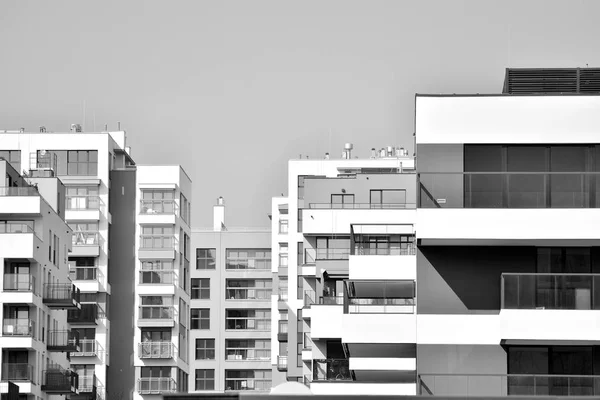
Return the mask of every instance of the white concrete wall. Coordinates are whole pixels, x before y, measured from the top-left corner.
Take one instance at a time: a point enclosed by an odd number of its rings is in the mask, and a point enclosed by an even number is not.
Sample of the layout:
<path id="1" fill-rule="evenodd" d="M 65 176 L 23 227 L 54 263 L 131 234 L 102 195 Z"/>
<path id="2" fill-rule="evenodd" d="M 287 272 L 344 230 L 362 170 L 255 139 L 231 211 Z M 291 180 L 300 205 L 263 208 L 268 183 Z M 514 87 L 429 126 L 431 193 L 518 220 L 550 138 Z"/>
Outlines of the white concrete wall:
<path id="1" fill-rule="evenodd" d="M 503 309 L 500 313 L 500 335 L 503 340 L 541 340 L 564 341 L 587 341 L 600 343 L 600 311 L 594 310 L 513 310 Z"/>
<path id="2" fill-rule="evenodd" d="M 400 256 L 390 255 L 351 255 L 349 258 L 349 279 L 354 280 L 416 280 L 417 274 L 417 265 L 416 256 L 412 255 L 404 255 Z"/>
<path id="3" fill-rule="evenodd" d="M 377 358 L 359 357 L 349 357 L 349 366 L 350 370 L 362 370 L 385 371 L 397 370 L 402 371 L 416 371 L 416 358 L 399 358 L 381 357 Z"/>
<path id="4" fill-rule="evenodd" d="M 371 383 L 349 382 L 312 382 L 310 386 L 311 392 L 316 395 L 363 395 L 367 396 L 375 394 L 382 395 L 416 395 L 416 384 L 412 383 Z"/>
<path id="5" fill-rule="evenodd" d="M 311 338 L 319 339 L 324 338 L 342 338 L 344 328 L 343 325 L 343 321 L 345 316 L 343 313 L 343 307 L 338 305 L 311 305 Z"/>
<path id="6" fill-rule="evenodd" d="M 349 234 L 351 224 L 412 224 L 417 219 L 416 210 L 412 209 L 401 210 L 377 209 L 303 209 L 303 234 Z"/>
<path id="7" fill-rule="evenodd" d="M 471 344 L 475 345 L 479 344 L 496 345 L 500 344 L 501 337 L 500 320 L 498 315 L 465 314 L 461 315 L 429 315 L 419 314 L 417 317 L 417 344 Z"/>
<path id="8" fill-rule="evenodd" d="M 343 314 L 341 329 L 341 334 L 342 342 L 347 343 L 417 343 L 417 316 L 414 314 Z M 315 325 L 313 321 L 313 331 Z"/>
<path id="9" fill-rule="evenodd" d="M 600 129 L 600 96 L 575 96 L 547 95 L 543 96 L 416 96 L 416 144 L 491 143 L 597 143 Z"/>

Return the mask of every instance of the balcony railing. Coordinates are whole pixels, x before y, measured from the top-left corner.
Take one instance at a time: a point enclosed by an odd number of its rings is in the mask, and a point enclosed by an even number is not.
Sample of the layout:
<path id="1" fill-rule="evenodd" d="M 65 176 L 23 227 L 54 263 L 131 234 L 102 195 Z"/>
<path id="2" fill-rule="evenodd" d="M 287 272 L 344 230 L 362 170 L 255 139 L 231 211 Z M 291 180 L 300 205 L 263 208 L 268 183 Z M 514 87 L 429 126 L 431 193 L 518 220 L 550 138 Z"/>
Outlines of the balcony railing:
<path id="1" fill-rule="evenodd" d="M 271 324 L 271 319 L 267 319 L 248 317 L 227 317 L 225 323 L 226 321 L 226 330 L 246 330 L 269 331 Z"/>
<path id="2" fill-rule="evenodd" d="M 352 378 L 349 367 L 349 360 L 345 359 L 329 359 L 325 360 L 313 360 L 313 381 L 351 381 Z"/>
<path id="3" fill-rule="evenodd" d="M 23 187 L 0 187 L 0 197 L 17 196 L 39 196 L 38 190 L 34 187 L 28 186 Z"/>
<path id="4" fill-rule="evenodd" d="M 70 266 L 70 272 L 69 270 L 71 280 L 79 280 L 92 281 L 98 279 L 99 271 L 98 267 L 94 266 Z"/>
<path id="5" fill-rule="evenodd" d="M 139 274 L 140 284 L 174 284 L 175 278 L 175 270 L 141 270 Z"/>
<path id="6" fill-rule="evenodd" d="M 84 246 L 99 245 L 99 232 L 95 231 L 77 231 L 72 233 L 72 246 Z"/>
<path id="7" fill-rule="evenodd" d="M 490 172 L 446 173 L 418 173 L 420 192 L 419 208 L 596 208 L 600 207 L 600 194 L 595 183 L 600 176 L 599 172 Z"/>
<path id="8" fill-rule="evenodd" d="M 228 258 L 226 261 L 226 270 L 271 270 L 271 259 L 257 259 L 259 258 L 251 259 L 238 259 Z"/>
<path id="9" fill-rule="evenodd" d="M 35 276 L 28 274 L 4 274 L 3 281 L 3 290 L 6 291 L 29 292 L 35 292 Z"/>
<path id="10" fill-rule="evenodd" d="M 319 299 L 319 305 L 343 305 L 344 303 L 344 297 L 342 296 L 320 296 Z"/>
<path id="11" fill-rule="evenodd" d="M 278 300 L 281 301 L 287 301 L 288 299 L 288 288 L 279 288 L 278 293 Z"/>
<path id="12" fill-rule="evenodd" d="M 444 374 L 419 374 L 418 379 L 418 394 L 424 396 L 454 396 L 467 397 L 471 396 L 494 397 L 518 395 L 523 396 L 600 396 L 600 376 L 594 375 L 534 375 L 524 374 L 494 375 L 482 374 L 478 375 Z"/>
<path id="13" fill-rule="evenodd" d="M 163 320 L 174 319 L 175 311 L 174 306 L 139 306 L 139 319 L 161 319 Z"/>
<path id="14" fill-rule="evenodd" d="M 287 356 L 278 356 L 277 359 L 277 369 L 280 371 L 285 371 L 287 370 L 288 358 Z"/>
<path id="15" fill-rule="evenodd" d="M 35 338 L 35 321 L 31 319 L 25 318 L 5 318 L 3 321 L 3 331 L 2 329 L 3 336 L 19 336 L 30 337 Z"/>
<path id="16" fill-rule="evenodd" d="M 96 380 L 96 376 L 94 375 L 80 375 L 78 381 L 78 389 L 80 393 L 93 393 L 96 391 L 97 385 Z"/>
<path id="17" fill-rule="evenodd" d="M 600 310 L 600 274 L 556 274 L 542 273 L 520 274 L 507 273 L 502 274 L 501 287 L 502 309 L 550 309 L 583 310 Z"/>
<path id="18" fill-rule="evenodd" d="M 161 378 L 156 377 L 152 378 L 142 378 L 138 379 L 137 389 L 138 393 L 143 394 L 152 394 L 169 393 L 173 393 L 177 391 L 177 384 L 173 378 L 165 377 Z"/>
<path id="19" fill-rule="evenodd" d="M 100 197 L 97 195 L 67 195 L 66 198 L 66 210 L 100 210 Z"/>
<path id="20" fill-rule="evenodd" d="M 316 260 L 348 260 L 350 253 L 350 248 L 316 248 Z"/>
<path id="21" fill-rule="evenodd" d="M 3 221 L 0 225 L 0 234 L 28 233 L 34 233 L 33 222 L 29 221 Z"/>
<path id="22" fill-rule="evenodd" d="M 168 359 L 174 357 L 174 345 L 172 342 L 162 341 L 156 341 L 152 342 L 145 342 L 139 343 L 138 352 L 140 358 Z"/>
<path id="23" fill-rule="evenodd" d="M 270 360 L 271 354 L 271 349 L 252 348 L 226 347 L 226 359 L 232 361 L 230 360 L 261 361 L 265 361 Z"/>
<path id="24" fill-rule="evenodd" d="M 98 320 L 101 316 L 100 310 L 98 304 L 82 304 L 81 309 L 77 310 L 69 310 L 67 314 L 67 322 L 71 324 L 97 324 Z"/>
<path id="25" fill-rule="evenodd" d="M 316 295 L 315 291 L 309 290 L 305 290 L 304 295 L 304 305 L 305 307 L 309 307 L 310 305 L 315 304 L 316 300 Z"/>
<path id="26" fill-rule="evenodd" d="M 63 284 L 45 284 L 43 294 L 43 302 L 50 307 L 57 308 L 71 308 L 79 306 L 80 298 L 80 290 L 70 283 L 65 283 Z"/>
<path id="27" fill-rule="evenodd" d="M 151 249 L 158 250 L 163 249 L 172 250 L 176 249 L 177 242 L 172 234 L 160 235 L 140 235 L 140 248 L 142 249 L 153 250 Z"/>
<path id="28" fill-rule="evenodd" d="M 278 321 L 278 333 L 281 334 L 287 334 L 288 332 L 288 321 L 286 320 L 282 320 L 284 321 Z"/>
<path id="29" fill-rule="evenodd" d="M 226 378 L 225 381 L 226 391 L 244 391 L 248 390 L 265 391 L 270 390 L 272 384 L 270 379 L 244 378 Z"/>
<path id="30" fill-rule="evenodd" d="M 98 345 L 96 339 L 79 339 L 79 351 L 73 351 L 70 356 L 83 357 L 97 356 L 97 351 Z M 70 340 L 71 344 L 74 345 L 76 341 Z M 80 378 L 80 385 L 81 383 L 81 376 Z"/>
<path id="31" fill-rule="evenodd" d="M 412 203 L 408 203 L 402 202 L 404 203 L 309 203 L 309 208 L 312 209 L 412 209 L 416 208 L 416 204 Z"/>
<path id="32" fill-rule="evenodd" d="M 177 206 L 175 200 L 140 200 L 140 214 L 176 214 Z"/>
<path id="33" fill-rule="evenodd" d="M 414 314 L 415 310 L 415 303 L 414 299 L 406 298 L 348 298 L 348 313 L 359 313 L 363 314 L 374 313 L 374 314 L 381 313 L 389 313 Z"/>
<path id="34" fill-rule="evenodd" d="M 49 351 L 79 351 L 79 332 L 75 331 L 67 330 L 48 330 L 48 341 L 47 346 Z"/>
<path id="35" fill-rule="evenodd" d="M 379 256 L 388 255 L 416 255 L 416 243 L 412 242 L 413 243 L 404 243 L 407 245 L 405 247 L 401 247 L 400 243 L 388 244 L 394 247 L 380 248 L 371 248 L 365 246 L 355 245 L 354 251 L 351 255 L 375 255 Z"/>
<path id="36" fill-rule="evenodd" d="M 272 293 L 272 288 L 237 288 L 227 287 L 226 290 L 226 299 L 229 300 L 270 300 Z"/>
<path id="37" fill-rule="evenodd" d="M 1 381 L 27 381 L 35 383 L 35 372 L 34 366 L 27 363 L 6 363 L 2 365 L 2 374 Z"/>
<path id="38" fill-rule="evenodd" d="M 75 392 L 78 386 L 78 374 L 70 370 L 56 369 L 44 370 L 42 374 L 43 379 L 41 388 L 43 391 L 60 394 L 58 393 L 66 394 Z"/>

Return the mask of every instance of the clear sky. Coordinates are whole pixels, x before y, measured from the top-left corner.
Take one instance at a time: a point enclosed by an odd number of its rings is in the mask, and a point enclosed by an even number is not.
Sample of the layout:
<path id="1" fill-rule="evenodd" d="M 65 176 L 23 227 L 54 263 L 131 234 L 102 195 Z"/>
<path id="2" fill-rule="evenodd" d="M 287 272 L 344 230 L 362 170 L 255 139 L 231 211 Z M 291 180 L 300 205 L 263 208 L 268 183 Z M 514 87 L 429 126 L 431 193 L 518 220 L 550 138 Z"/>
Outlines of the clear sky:
<path id="1" fill-rule="evenodd" d="M 283 0 L 195 1 L 47 1 L 1 0 L 0 5 L 0 128 L 36 130 L 42 124 L 50 131 L 67 131 L 71 123 L 84 123 L 86 131 L 117 128 L 117 120 L 126 131 L 135 161 L 140 164 L 182 164 L 194 182 L 193 226 L 210 226 L 215 198 L 222 195 L 227 203 L 227 225 L 266 226 L 271 197 L 286 193 L 287 160 L 302 154 L 321 158 L 326 151 L 338 158 L 345 141 L 354 143 L 355 155 L 369 156 L 369 148 L 395 144 L 413 149 L 414 93 L 500 93 L 506 67 L 599 67 L 600 2 L 575 0 L 501 1 Z"/>

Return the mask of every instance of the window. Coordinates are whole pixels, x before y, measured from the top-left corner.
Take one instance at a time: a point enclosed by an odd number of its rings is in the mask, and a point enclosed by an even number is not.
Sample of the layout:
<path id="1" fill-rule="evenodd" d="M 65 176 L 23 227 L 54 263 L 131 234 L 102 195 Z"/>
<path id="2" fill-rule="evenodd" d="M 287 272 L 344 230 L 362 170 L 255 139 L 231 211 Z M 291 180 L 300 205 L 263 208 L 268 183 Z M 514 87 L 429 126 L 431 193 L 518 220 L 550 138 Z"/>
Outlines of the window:
<path id="1" fill-rule="evenodd" d="M 142 199 L 140 205 L 140 214 L 175 214 L 174 190 L 142 190 Z"/>
<path id="2" fill-rule="evenodd" d="M 261 269 L 263 270 L 271 268 L 271 249 L 226 249 L 226 269 Z"/>
<path id="3" fill-rule="evenodd" d="M 172 338 L 172 333 L 170 328 L 141 328 L 141 338 L 142 342 L 170 342 Z"/>
<path id="4" fill-rule="evenodd" d="M 171 249 L 174 247 L 175 241 L 173 236 L 174 232 L 172 226 L 142 226 L 141 229 L 142 236 L 141 237 L 141 248 L 160 249 Z"/>
<path id="5" fill-rule="evenodd" d="M 173 304 L 173 296 L 141 296 L 140 314 L 142 319 L 172 319 L 174 315 Z"/>
<path id="6" fill-rule="evenodd" d="M 288 220 L 286 219 L 280 219 L 279 222 L 279 233 L 282 234 L 287 234 L 288 232 Z"/>
<path id="7" fill-rule="evenodd" d="M 69 257 L 70 269 L 70 275 L 72 280 L 95 280 L 97 270 L 95 264 L 95 257 Z"/>
<path id="8" fill-rule="evenodd" d="M 20 175 L 21 173 L 21 151 L 19 150 L 2 150 L 4 151 L 0 151 L 0 158 L 2 158 L 6 160 Z"/>
<path id="9" fill-rule="evenodd" d="M 196 376 L 195 381 L 195 390 L 201 391 L 202 390 L 215 390 L 215 384 L 214 380 L 215 373 L 214 369 L 196 369 L 195 372 Z"/>
<path id="10" fill-rule="evenodd" d="M 96 221 L 92 223 L 70 223 L 69 226 L 73 233 L 72 238 L 72 244 L 80 246 L 85 245 L 99 245 L 99 225 Z"/>
<path id="11" fill-rule="evenodd" d="M 271 370 L 225 370 L 225 386 L 226 390 L 269 390 L 271 387 Z"/>
<path id="12" fill-rule="evenodd" d="M 270 340 L 266 339 L 226 339 L 225 344 L 226 348 L 225 353 L 226 360 L 246 360 L 251 361 L 270 360 L 271 351 L 270 350 Z"/>
<path id="13" fill-rule="evenodd" d="M 215 269 L 216 265 L 216 248 L 197 248 L 196 251 L 196 269 Z"/>
<path id="14" fill-rule="evenodd" d="M 66 187 L 66 206 L 67 210 L 79 210 L 92 209 L 96 210 L 100 208 L 99 191 L 98 187 L 91 187 L 85 186 L 81 187 L 71 186 Z"/>
<path id="15" fill-rule="evenodd" d="M 190 204 L 187 199 L 184 195 L 180 193 L 180 205 L 179 203 L 180 209 L 180 215 L 183 221 L 187 223 L 189 226 L 190 218 L 189 212 L 190 210 Z"/>
<path id="16" fill-rule="evenodd" d="M 400 189 L 382 189 L 378 190 L 370 190 L 370 208 L 385 208 L 401 206 L 406 204 L 406 190 Z"/>
<path id="17" fill-rule="evenodd" d="M 156 366 L 151 367 L 141 367 L 141 378 L 167 378 L 171 377 L 171 367 L 165 366 L 166 367 Z"/>
<path id="18" fill-rule="evenodd" d="M 339 238 L 317 237 L 316 242 L 317 246 L 316 257 L 317 260 L 322 259 L 348 259 L 350 251 L 350 238 Z"/>
<path id="19" fill-rule="evenodd" d="M 97 175 L 97 169 L 98 151 L 87 151 L 67 151 L 67 175 L 77 175 L 92 176 Z"/>
<path id="20" fill-rule="evenodd" d="M 210 278 L 191 278 L 191 299 L 210 299 Z"/>
<path id="21" fill-rule="evenodd" d="M 353 255 L 414 255 L 416 250 L 415 238 L 414 235 L 374 235 L 358 234 L 354 236 L 354 244 Z"/>
<path id="22" fill-rule="evenodd" d="M 215 339 L 196 339 L 196 351 L 195 360 L 211 360 L 215 359 Z"/>
<path id="23" fill-rule="evenodd" d="M 272 279 L 258 279 L 254 280 L 246 279 L 226 279 L 226 299 L 231 300 L 269 300 L 272 293 Z"/>
<path id="24" fill-rule="evenodd" d="M 332 208 L 354 208 L 355 198 L 354 194 L 332 194 L 331 197 L 331 204 Z"/>
<path id="25" fill-rule="evenodd" d="M 288 264 L 288 244 L 286 243 L 279 243 L 279 267 L 282 268 L 287 268 Z"/>
<path id="26" fill-rule="evenodd" d="M 210 309 L 204 309 L 193 308 L 191 311 L 191 325 L 190 329 L 199 329 L 206 330 L 210 329 Z"/>
<path id="27" fill-rule="evenodd" d="M 271 311 L 264 309 L 226 309 L 226 317 L 225 321 L 227 330 L 246 330 L 269 331 L 271 324 Z"/>

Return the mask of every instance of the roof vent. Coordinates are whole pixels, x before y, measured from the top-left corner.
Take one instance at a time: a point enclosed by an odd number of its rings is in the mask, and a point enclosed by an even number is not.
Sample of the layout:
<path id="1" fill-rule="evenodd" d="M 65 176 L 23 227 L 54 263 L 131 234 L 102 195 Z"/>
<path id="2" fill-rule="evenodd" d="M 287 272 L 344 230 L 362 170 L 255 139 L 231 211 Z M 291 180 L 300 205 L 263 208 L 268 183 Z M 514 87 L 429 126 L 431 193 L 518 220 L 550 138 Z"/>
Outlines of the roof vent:
<path id="1" fill-rule="evenodd" d="M 39 130 L 41 134 L 42 133 L 45 133 L 46 131 L 46 127 L 44 126 L 40 126 Z"/>
<path id="2" fill-rule="evenodd" d="M 71 132 L 81 133 L 82 132 L 82 128 L 80 124 L 71 124 L 71 129 L 70 127 Z"/>

